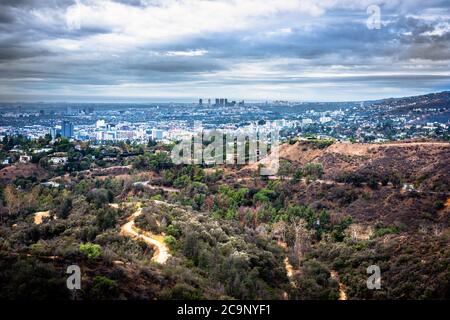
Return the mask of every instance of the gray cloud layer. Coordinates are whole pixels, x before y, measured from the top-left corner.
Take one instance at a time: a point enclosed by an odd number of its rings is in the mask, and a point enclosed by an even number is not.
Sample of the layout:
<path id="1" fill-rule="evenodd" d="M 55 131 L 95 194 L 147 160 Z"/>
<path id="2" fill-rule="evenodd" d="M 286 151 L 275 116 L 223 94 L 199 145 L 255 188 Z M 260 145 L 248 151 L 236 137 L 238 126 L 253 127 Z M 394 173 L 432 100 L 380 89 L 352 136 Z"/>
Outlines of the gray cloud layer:
<path id="1" fill-rule="evenodd" d="M 295 0 L 269 1 L 252 0 L 247 3 L 230 0 L 206 1 L 117 0 L 113 1 L 83 0 L 73 1 L 1 0 L 0 5 L 0 100 L 59 99 L 64 96 L 103 97 L 173 97 L 191 99 L 199 96 L 206 97 L 225 95 L 235 98 L 258 99 L 291 99 L 332 100 L 365 99 L 413 94 L 448 89 L 450 85 L 450 5 L 448 1 L 360 1 L 346 0 L 329 2 L 310 0 L 300 2 Z M 372 30 L 366 27 L 367 16 L 366 8 L 373 2 L 381 7 L 381 30 Z"/>

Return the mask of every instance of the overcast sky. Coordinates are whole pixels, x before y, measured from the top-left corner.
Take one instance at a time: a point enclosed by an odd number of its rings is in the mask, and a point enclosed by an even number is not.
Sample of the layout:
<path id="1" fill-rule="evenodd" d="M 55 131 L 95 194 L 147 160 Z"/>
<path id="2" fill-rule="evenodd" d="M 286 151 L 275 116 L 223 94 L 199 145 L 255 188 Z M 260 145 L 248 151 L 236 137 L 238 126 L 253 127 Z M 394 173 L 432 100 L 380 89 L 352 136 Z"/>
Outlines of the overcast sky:
<path id="1" fill-rule="evenodd" d="M 0 101 L 189 101 L 219 97 L 250 100 L 297 100 L 322 101 L 362 100 L 413 95 L 450 89 L 450 1 L 446 0 L 238 0 L 44 0 L 0 0 Z M 376 11 L 372 5 L 380 7 L 381 21 L 377 30 Z"/>

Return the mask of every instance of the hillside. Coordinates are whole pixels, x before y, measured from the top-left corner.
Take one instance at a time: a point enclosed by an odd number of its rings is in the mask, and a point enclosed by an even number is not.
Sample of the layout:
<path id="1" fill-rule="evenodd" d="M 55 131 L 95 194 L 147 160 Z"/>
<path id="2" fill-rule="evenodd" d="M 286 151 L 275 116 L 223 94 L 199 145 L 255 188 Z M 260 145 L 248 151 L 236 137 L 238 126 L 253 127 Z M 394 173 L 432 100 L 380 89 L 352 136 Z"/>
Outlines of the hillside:
<path id="1" fill-rule="evenodd" d="M 258 175 L 258 165 L 215 167 L 172 165 L 164 153 L 149 153 L 119 164 L 61 174 L 61 170 L 28 165 L 22 177 L 18 170 L 24 166 L 18 165 L 5 168 L 11 185 L 2 184 L 0 243 L 1 284 L 0 296 L 4 298 L 73 298 L 64 287 L 66 265 L 77 264 L 83 271 L 83 289 L 77 293 L 77 299 L 268 299 L 439 299 L 450 298 L 450 224 L 449 143 L 433 141 L 411 141 L 381 144 L 354 144 L 315 140 L 280 145 L 280 168 L 277 176 L 266 178 Z M 366 287 L 367 269 L 371 265 L 379 266 L 382 273 L 382 289 L 373 291 Z M 48 178 L 59 183 L 58 187 L 49 187 L 39 184 Z M 24 290 L 16 290 L 22 283 Z"/>
<path id="2" fill-rule="evenodd" d="M 450 170 L 450 165 L 448 161 L 450 157 L 450 143 L 444 142 L 402 142 L 379 144 L 365 144 L 335 143 L 324 149 L 318 149 L 306 143 L 297 142 L 293 145 L 285 144 L 280 147 L 280 158 L 288 160 L 295 164 L 304 165 L 310 162 L 322 163 L 324 170 L 324 178 L 329 179 L 337 179 L 340 174 L 348 172 L 365 174 L 370 173 L 374 175 L 383 175 L 395 172 L 399 174 L 402 182 L 416 184 L 418 188 L 422 187 L 428 191 L 439 190 L 449 192 Z"/>

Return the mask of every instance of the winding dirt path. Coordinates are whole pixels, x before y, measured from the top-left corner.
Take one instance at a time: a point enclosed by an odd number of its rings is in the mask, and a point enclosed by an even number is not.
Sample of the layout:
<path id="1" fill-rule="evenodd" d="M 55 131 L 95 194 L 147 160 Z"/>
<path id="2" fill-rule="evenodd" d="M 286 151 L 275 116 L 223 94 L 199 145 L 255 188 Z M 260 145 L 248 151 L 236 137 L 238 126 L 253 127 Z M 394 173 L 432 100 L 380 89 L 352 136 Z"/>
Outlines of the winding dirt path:
<path id="1" fill-rule="evenodd" d="M 379 145 L 384 146 L 396 146 L 405 147 L 410 146 L 435 145 L 447 147 L 450 147 L 450 143 L 449 142 L 429 141 L 428 142 L 424 141 L 425 142 L 400 142 L 396 143 L 394 142 L 382 144 Z"/>
<path id="2" fill-rule="evenodd" d="M 160 264 L 165 264 L 170 256 L 168 247 L 164 242 L 164 237 L 161 235 L 155 235 L 150 232 L 142 230 L 135 226 L 135 219 L 141 215 L 142 215 L 142 208 L 139 208 L 128 218 L 126 223 L 120 227 L 120 234 L 126 236 L 136 239 L 141 239 L 148 245 L 156 249 L 151 260 Z M 117 203 L 114 207 L 118 207 Z"/>
<path id="3" fill-rule="evenodd" d="M 293 288 L 297 288 L 296 281 L 295 283 L 294 276 L 295 271 L 289 260 L 288 256 L 286 256 L 284 260 L 284 262 L 286 273 L 290 283 Z M 337 300 L 347 300 L 346 288 L 344 284 L 340 281 L 338 273 L 336 271 L 332 270 L 330 273 L 330 275 L 333 279 L 337 281 L 339 286 L 339 299 Z M 287 244 L 280 240 L 276 243 L 281 247 L 286 251 L 287 251 Z M 282 296 L 286 299 L 288 299 L 288 295 L 285 291 Z"/>
<path id="4" fill-rule="evenodd" d="M 339 286 L 339 299 L 337 300 L 347 300 L 346 288 L 344 284 L 340 282 L 338 273 L 336 271 L 332 270 L 330 273 L 331 277 L 338 282 Z"/>
<path id="5" fill-rule="evenodd" d="M 284 260 L 285 270 L 286 270 L 286 274 L 290 282 L 291 286 L 295 288 L 297 287 L 296 283 L 294 279 L 294 273 L 295 271 L 292 265 L 289 260 L 289 259 L 287 255 L 287 244 L 284 242 L 280 240 L 276 243 L 286 251 L 286 256 Z"/>
<path id="6" fill-rule="evenodd" d="M 150 181 L 144 181 L 142 182 L 136 182 L 132 184 L 135 186 L 136 186 L 140 185 L 148 188 L 154 190 L 158 190 L 160 189 L 166 192 L 171 193 L 179 193 L 180 191 L 180 189 L 179 189 L 168 187 L 158 185 L 154 185 L 150 184 Z"/>

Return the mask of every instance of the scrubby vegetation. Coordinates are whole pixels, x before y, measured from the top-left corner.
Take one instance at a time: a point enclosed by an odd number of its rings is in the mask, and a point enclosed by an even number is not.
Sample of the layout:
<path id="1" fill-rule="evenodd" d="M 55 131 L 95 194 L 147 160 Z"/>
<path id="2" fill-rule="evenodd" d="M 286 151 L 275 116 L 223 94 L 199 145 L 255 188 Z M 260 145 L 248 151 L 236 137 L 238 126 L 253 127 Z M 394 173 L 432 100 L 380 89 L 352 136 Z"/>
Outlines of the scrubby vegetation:
<path id="1" fill-rule="evenodd" d="M 52 148 L 69 154 L 68 164 L 57 168 L 48 165 L 45 159 L 50 153 L 37 156 L 27 176 L 3 176 L 0 188 L 0 298 L 47 299 L 247 299 L 338 299 L 343 283 L 348 299 L 441 299 L 450 297 L 448 172 L 439 159 L 448 155 L 447 150 L 437 154 L 436 167 L 427 166 L 420 175 L 407 166 L 394 165 L 382 157 L 326 153 L 327 148 L 336 146 L 334 141 L 291 142 L 285 145 L 315 155 L 297 159 L 282 159 L 278 176 L 270 178 L 260 177 L 244 165 L 215 168 L 199 165 L 173 165 L 164 146 L 153 143 L 138 145 L 125 143 L 96 147 L 84 145 L 78 147 L 64 139 L 58 139 Z M 169 250 L 170 258 L 163 264 L 152 261 L 156 248 L 141 240 L 122 235 L 121 228 L 140 207 L 143 212 L 134 219 L 134 228 L 150 234 Z M 66 267 L 75 264 L 83 271 L 82 289 L 73 294 L 65 287 Z M 2 145 L 2 152 L 7 153 L 17 144 L 29 149 L 48 146 L 49 140 L 31 141 L 21 138 L 7 138 Z M 367 266 L 376 264 L 382 270 L 382 290 L 370 290 L 366 288 Z M 386 154 L 396 163 L 406 156 L 387 149 Z M 36 212 L 45 212 L 40 222 L 35 221 Z M 339 273 L 339 282 L 331 273 Z M 111 164 L 104 159 L 116 158 Z M 334 171 L 339 165 L 346 170 Z M 401 188 L 406 183 L 414 187 Z"/>

